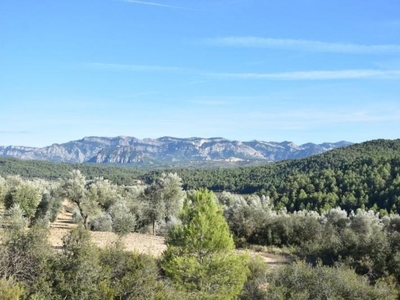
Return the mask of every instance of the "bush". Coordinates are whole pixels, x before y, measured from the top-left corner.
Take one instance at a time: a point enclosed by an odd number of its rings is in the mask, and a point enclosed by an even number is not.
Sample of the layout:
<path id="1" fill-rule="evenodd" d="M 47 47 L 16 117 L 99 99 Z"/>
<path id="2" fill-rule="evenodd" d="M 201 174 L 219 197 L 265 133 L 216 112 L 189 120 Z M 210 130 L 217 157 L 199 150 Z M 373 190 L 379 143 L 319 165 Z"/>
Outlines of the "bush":
<path id="1" fill-rule="evenodd" d="M 375 285 L 371 285 L 366 278 L 356 274 L 353 270 L 343 266 L 328 267 L 318 264 L 314 267 L 301 261 L 298 261 L 275 271 L 268 276 L 269 287 L 268 288 L 268 293 L 264 299 L 312 299 L 319 300 L 328 299 L 379 300 L 381 299 L 392 300 L 396 299 L 397 295 L 392 285 L 381 282 Z"/>
<path id="2" fill-rule="evenodd" d="M 15 231 L 10 234 L 6 234 L 3 238 L 2 244 L 0 244 L 0 276 L 11 277 L 23 285 L 27 294 L 33 293 L 37 290 L 42 289 L 47 289 L 51 283 L 43 279 L 48 278 L 50 262 L 53 256 L 53 252 L 48 242 L 48 228 L 43 224 L 39 223 L 34 225 L 28 230 Z"/>
<path id="3" fill-rule="evenodd" d="M 113 289 L 114 299 L 141 299 L 145 300 L 149 299 L 157 299 L 158 294 L 163 292 L 163 287 L 158 280 L 159 271 L 155 259 L 148 255 L 123 251 L 125 250 L 117 243 L 115 247 L 110 247 L 100 251 L 100 261 L 103 269 L 109 270 L 109 284 Z M 163 297 L 158 299 L 164 299 Z"/>
<path id="4" fill-rule="evenodd" d="M 23 231 L 26 227 L 28 223 L 28 220 L 24 217 L 24 213 L 22 209 L 20 208 L 19 204 L 14 204 L 12 207 L 7 210 L 5 216 L 6 214 L 5 222 L 6 228 L 11 232 L 19 233 Z"/>
<path id="5" fill-rule="evenodd" d="M 79 224 L 83 222 L 83 218 L 79 209 L 80 208 L 74 207 L 72 211 L 72 220 L 74 223 Z"/>
<path id="6" fill-rule="evenodd" d="M 104 213 L 97 217 L 98 218 L 93 219 L 89 222 L 90 228 L 92 231 L 96 231 L 111 232 L 112 230 L 113 224 L 111 216 L 107 213 Z"/>
<path id="7" fill-rule="evenodd" d="M 56 196 L 54 191 L 50 192 L 46 192 L 42 194 L 42 197 L 40 202 L 37 208 L 34 218 L 34 220 L 43 219 L 45 218 L 51 222 L 55 221 L 62 207 L 62 201 L 61 197 Z"/>
<path id="8" fill-rule="evenodd" d="M 118 201 L 110 207 L 109 212 L 110 215 L 112 219 L 112 230 L 118 234 L 120 235 L 124 235 L 129 233 L 133 231 L 135 227 L 136 221 L 134 215 L 130 213 L 127 203 L 124 201 Z"/>
<path id="9" fill-rule="evenodd" d="M 16 282 L 13 278 L 9 278 L 7 279 L 4 277 L 0 279 L 0 299 L 3 300 L 17 300 L 22 299 L 22 298 L 24 294 L 24 289 L 22 285 Z"/>
<path id="10" fill-rule="evenodd" d="M 265 299 L 267 292 L 267 278 L 268 268 L 266 262 L 258 255 L 254 255 L 250 257 L 248 263 L 248 267 L 250 271 L 248 278 L 243 287 L 242 294 L 241 292 L 240 299 L 242 300 Z"/>
<path id="11" fill-rule="evenodd" d="M 7 209 L 11 208 L 14 204 L 18 204 L 22 210 L 25 217 L 32 219 L 35 215 L 38 204 L 39 205 L 41 198 L 41 194 L 38 189 L 29 183 L 25 182 L 21 182 L 9 190 L 5 197 L 5 206 Z"/>
<path id="12" fill-rule="evenodd" d="M 82 225 L 70 231 L 70 233 L 63 238 L 63 250 L 53 267 L 55 271 L 52 277 L 52 293 L 61 299 L 77 299 L 81 300 L 104 299 L 110 299 L 111 289 L 107 279 L 108 271 L 100 266 L 99 252 L 98 248 L 93 245 L 90 240 L 90 232 L 84 229 Z"/>

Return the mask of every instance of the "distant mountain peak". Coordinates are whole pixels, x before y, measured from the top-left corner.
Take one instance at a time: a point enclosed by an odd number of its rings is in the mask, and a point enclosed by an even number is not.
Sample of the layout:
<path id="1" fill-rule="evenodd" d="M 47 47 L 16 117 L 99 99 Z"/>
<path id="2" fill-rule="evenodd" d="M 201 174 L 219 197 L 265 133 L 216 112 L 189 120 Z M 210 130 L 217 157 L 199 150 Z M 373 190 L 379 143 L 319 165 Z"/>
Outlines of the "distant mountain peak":
<path id="1" fill-rule="evenodd" d="M 248 142 L 235 140 L 231 140 L 220 137 L 203 138 L 201 137 L 181 138 L 166 136 L 155 139 L 146 138 L 142 139 L 122 135 L 115 137 L 88 136 L 81 139 L 61 144 L 54 144 L 50 146 L 40 148 L 17 146 L 0 147 L 0 156 L 8 156 L 23 159 L 36 159 L 57 162 L 82 163 L 84 162 L 124 164 L 135 164 L 146 161 L 165 163 L 167 162 L 208 161 L 275 161 L 305 157 L 337 148 L 348 146 L 353 143 L 344 141 L 319 144 L 307 143 L 299 146 L 289 141 L 277 142 L 254 140 Z"/>

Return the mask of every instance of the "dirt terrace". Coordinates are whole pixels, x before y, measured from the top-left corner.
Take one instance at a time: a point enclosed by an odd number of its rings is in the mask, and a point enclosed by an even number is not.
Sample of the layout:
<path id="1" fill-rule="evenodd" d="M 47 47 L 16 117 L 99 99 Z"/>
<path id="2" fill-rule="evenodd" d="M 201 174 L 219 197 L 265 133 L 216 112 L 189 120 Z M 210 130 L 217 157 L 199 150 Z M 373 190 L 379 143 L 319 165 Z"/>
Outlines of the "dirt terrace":
<path id="1" fill-rule="evenodd" d="M 165 241 L 163 237 L 146 234 L 132 233 L 123 237 L 122 241 L 126 250 L 129 251 L 137 251 L 137 252 L 151 255 L 158 258 L 166 248 Z M 51 224 L 50 236 L 49 238 L 51 245 L 55 248 L 60 249 L 62 246 L 62 240 L 64 236 L 68 234 L 71 229 L 78 226 L 72 222 L 72 205 L 67 201 L 63 201 L 63 208 L 56 221 Z M 92 230 L 91 235 L 92 242 L 101 247 L 111 246 L 118 238 L 117 234 L 110 232 L 93 232 Z M 270 267 L 275 267 L 287 263 L 288 259 L 283 256 L 275 254 L 263 252 L 247 251 L 252 255 L 260 255 Z M 239 250 L 237 252 L 244 254 L 245 250 Z"/>

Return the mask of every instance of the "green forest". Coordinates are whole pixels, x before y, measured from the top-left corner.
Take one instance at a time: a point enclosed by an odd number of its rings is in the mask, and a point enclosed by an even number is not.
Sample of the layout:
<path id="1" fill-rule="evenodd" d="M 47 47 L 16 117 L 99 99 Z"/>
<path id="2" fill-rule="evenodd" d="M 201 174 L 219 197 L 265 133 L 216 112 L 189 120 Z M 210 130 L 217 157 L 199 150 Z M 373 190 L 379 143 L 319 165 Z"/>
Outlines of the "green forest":
<path id="1" fill-rule="evenodd" d="M 250 194 L 254 193 L 269 196 L 277 208 L 284 208 L 292 212 L 305 209 L 310 210 L 324 211 L 338 206 L 348 211 L 360 208 L 378 210 L 382 213 L 400 212 L 398 208 L 400 203 L 400 140 L 376 140 L 334 150 L 304 159 L 284 161 L 268 165 L 233 169 L 187 170 L 176 170 L 177 174 L 182 178 L 186 189 L 196 189 L 200 187 L 205 187 L 216 192 L 225 191 L 242 194 Z"/>
<path id="2" fill-rule="evenodd" d="M 400 140 L 374 140 L 303 159 L 286 161 L 259 166 L 236 168 L 147 170 L 112 166 L 56 164 L 38 161 L 22 161 L 6 158 L 0 158 L 0 197 L 2 205 L 0 248 L 0 299 L 399 299 L 400 277 Z M 106 249 L 94 246 L 89 237 L 89 231 L 113 231 L 121 238 L 132 232 L 144 232 L 165 237 L 167 250 L 158 258 L 125 250 L 120 242 Z M 49 234 L 49 224 L 55 220 L 66 198 L 74 206 L 73 221 L 79 226 L 64 238 L 62 247 L 55 249 L 46 241 Z M 276 250 L 290 258 L 287 264 L 274 268 L 269 266 L 256 254 Z"/>

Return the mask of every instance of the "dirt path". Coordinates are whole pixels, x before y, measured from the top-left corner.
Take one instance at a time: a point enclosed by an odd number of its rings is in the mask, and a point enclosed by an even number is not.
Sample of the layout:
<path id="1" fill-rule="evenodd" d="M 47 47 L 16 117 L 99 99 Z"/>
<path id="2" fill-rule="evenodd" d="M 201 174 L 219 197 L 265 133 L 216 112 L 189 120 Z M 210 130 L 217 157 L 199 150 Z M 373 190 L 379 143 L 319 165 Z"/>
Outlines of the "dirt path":
<path id="1" fill-rule="evenodd" d="M 146 234 L 132 233 L 123 237 L 122 240 L 126 250 L 131 251 L 136 251 L 154 256 L 155 257 L 159 257 L 166 248 L 165 241 L 163 237 Z M 68 234 L 71 229 L 76 227 L 77 225 L 72 222 L 72 214 L 73 206 L 67 201 L 63 201 L 63 208 L 55 222 L 54 221 L 51 225 L 49 241 L 54 248 L 60 249 L 62 246 L 62 240 L 64 236 Z M 95 232 L 91 231 L 91 238 L 93 243 L 101 247 L 111 246 L 118 238 L 117 234 L 110 232 Z M 260 255 L 270 267 L 275 267 L 287 263 L 288 259 L 284 256 L 263 252 L 250 251 L 246 251 L 252 255 Z M 242 250 L 238 250 L 239 253 L 246 252 Z"/>
<path id="2" fill-rule="evenodd" d="M 123 237 L 122 240 L 126 250 L 131 251 L 137 251 L 141 253 L 149 254 L 158 258 L 166 248 L 165 242 L 163 237 L 150 235 L 146 234 L 132 233 Z M 49 241 L 54 248 L 60 249 L 63 243 L 62 241 L 63 237 L 69 233 L 71 229 L 76 227 L 77 225 L 72 222 L 72 215 L 73 205 L 66 201 L 64 201 L 62 210 L 55 221 L 51 225 Z M 93 243 L 101 247 L 109 246 L 119 239 L 115 233 L 109 232 L 95 232 L 91 231 L 91 238 Z"/>

